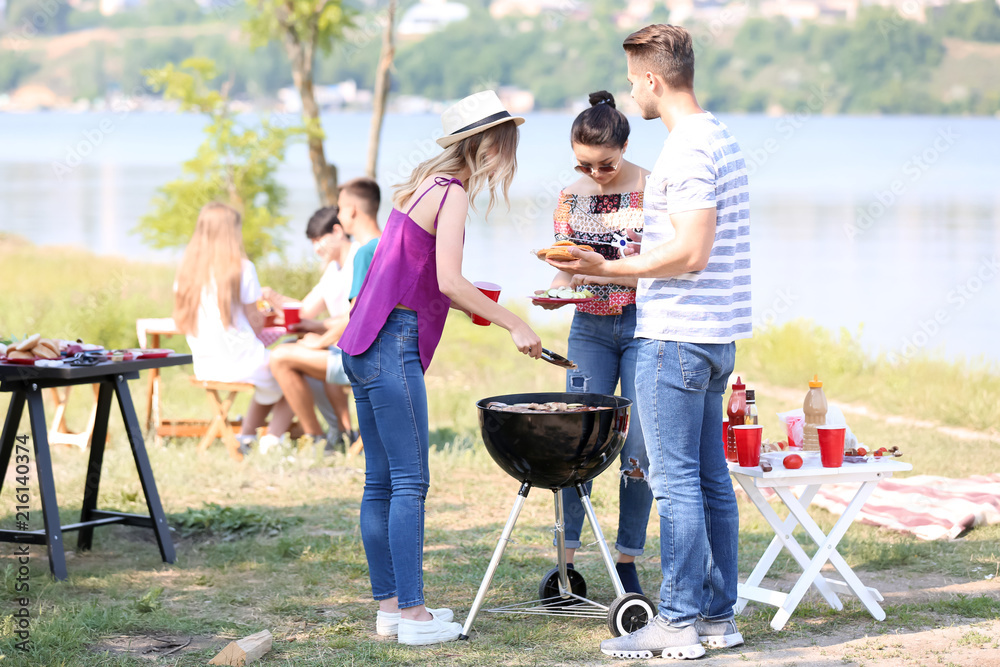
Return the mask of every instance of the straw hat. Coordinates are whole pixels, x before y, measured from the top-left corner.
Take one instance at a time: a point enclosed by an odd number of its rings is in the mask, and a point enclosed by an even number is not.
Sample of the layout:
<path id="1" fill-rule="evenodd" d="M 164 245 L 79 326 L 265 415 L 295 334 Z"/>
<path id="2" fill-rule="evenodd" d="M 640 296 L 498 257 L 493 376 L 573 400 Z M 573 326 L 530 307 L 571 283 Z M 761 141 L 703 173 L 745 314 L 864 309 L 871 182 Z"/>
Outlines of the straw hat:
<path id="1" fill-rule="evenodd" d="M 436 141 L 441 147 L 447 147 L 465 138 L 507 121 L 513 120 L 517 126 L 525 121 L 524 117 L 513 116 L 506 110 L 495 92 L 490 89 L 468 96 L 445 110 L 442 115 L 442 123 L 444 135 Z"/>

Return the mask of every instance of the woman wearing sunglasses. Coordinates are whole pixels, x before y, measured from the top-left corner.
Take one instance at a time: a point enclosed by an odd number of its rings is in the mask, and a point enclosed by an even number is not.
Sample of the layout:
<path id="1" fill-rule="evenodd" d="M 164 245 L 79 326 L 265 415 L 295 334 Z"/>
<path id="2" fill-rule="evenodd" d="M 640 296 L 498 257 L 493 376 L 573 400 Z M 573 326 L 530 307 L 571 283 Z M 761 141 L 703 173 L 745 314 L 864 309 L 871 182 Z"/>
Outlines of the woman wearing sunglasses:
<path id="1" fill-rule="evenodd" d="M 641 232 L 643 224 L 643 191 L 648 171 L 624 159 L 630 130 L 626 116 L 616 109 L 613 96 L 604 90 L 590 94 L 590 107 L 578 115 L 571 128 L 571 145 L 581 177 L 561 192 L 554 216 L 555 239 L 589 245 L 608 259 L 617 259 L 628 241 L 629 231 Z M 635 402 L 636 343 L 633 336 L 636 324 L 635 279 L 611 283 L 605 278 L 557 273 L 550 287 L 585 285 L 598 298 L 577 305 L 568 341 L 568 356 L 579 368 L 567 371 L 567 392 L 613 394 L 620 380 L 621 395 Z M 616 547 L 619 553 L 616 568 L 626 592 L 642 593 L 634 562 L 636 556 L 642 555 L 652 499 L 646 478 L 648 461 L 637 412 L 632 410 L 629 432 L 621 454 L 619 489 L 619 520 Z M 580 539 L 585 513 L 575 489 L 562 489 L 567 563 L 572 564 Z M 566 304 L 534 302 L 550 310 Z"/>

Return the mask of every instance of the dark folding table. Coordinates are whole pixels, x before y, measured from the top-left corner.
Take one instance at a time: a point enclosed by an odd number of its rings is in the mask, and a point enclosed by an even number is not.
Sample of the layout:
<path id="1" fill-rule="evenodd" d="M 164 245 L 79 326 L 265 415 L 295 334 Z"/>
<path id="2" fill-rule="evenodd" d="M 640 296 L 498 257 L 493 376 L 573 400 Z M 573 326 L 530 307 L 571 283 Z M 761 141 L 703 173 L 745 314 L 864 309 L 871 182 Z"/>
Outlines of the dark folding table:
<path id="1" fill-rule="evenodd" d="M 62 533 L 66 531 L 78 531 L 77 548 L 86 550 L 91 548 L 94 527 L 117 523 L 150 528 L 155 532 L 163 562 L 174 563 L 175 552 L 154 479 L 127 381 L 139 379 L 139 371 L 191 363 L 191 355 L 173 354 L 161 358 L 101 363 L 94 366 L 44 367 L 0 364 L 0 392 L 10 392 L 11 396 L 0 442 L 0 491 L 18 436 L 18 431 L 25 404 L 27 405 L 43 513 L 44 530 L 0 530 L 0 542 L 46 545 L 52 574 L 58 580 L 65 580 L 67 576 Z M 80 384 L 99 384 L 96 419 L 94 427 L 79 523 L 61 525 L 57 503 L 42 395 L 43 389 Z M 111 406 L 112 395 L 116 396 L 148 509 L 149 516 L 96 509 Z"/>

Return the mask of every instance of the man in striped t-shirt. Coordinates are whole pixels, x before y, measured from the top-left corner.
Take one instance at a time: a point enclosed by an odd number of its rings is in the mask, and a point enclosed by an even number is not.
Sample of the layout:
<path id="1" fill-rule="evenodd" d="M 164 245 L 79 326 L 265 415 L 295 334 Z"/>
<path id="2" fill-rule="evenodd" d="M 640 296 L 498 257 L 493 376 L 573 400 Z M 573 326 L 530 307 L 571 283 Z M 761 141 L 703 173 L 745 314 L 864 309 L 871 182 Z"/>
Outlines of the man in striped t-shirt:
<path id="1" fill-rule="evenodd" d="M 740 148 L 724 124 L 699 106 L 693 92 L 694 58 L 690 33 L 677 26 L 653 25 L 633 33 L 624 41 L 632 94 L 645 119 L 661 118 L 670 133 L 644 191 L 645 224 L 640 253 L 613 262 L 596 253 L 570 249 L 576 260 L 550 264 L 574 274 L 638 278 L 636 338 L 640 339 L 636 371 L 637 406 L 649 457 L 649 482 L 660 514 L 662 582 L 658 615 L 645 627 L 629 635 L 602 641 L 601 652 L 621 658 L 696 658 L 704 654 L 703 644 L 718 649 L 743 643 L 734 620 L 737 586 L 738 511 L 720 436 L 724 392 L 735 363 L 735 340 L 751 336 L 748 176 Z"/>

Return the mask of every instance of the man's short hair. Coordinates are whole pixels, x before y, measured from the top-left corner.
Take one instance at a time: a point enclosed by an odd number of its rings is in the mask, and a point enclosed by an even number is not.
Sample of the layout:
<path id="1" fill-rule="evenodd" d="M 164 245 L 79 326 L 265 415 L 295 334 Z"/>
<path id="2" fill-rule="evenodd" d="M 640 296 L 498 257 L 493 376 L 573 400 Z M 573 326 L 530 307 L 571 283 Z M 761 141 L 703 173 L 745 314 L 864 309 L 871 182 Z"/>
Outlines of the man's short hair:
<path id="1" fill-rule="evenodd" d="M 309 240 L 314 240 L 332 232 L 334 227 L 341 224 L 338 217 L 339 209 L 336 205 L 321 208 L 314 213 L 307 223 L 306 235 Z"/>
<path id="2" fill-rule="evenodd" d="M 380 205 L 381 196 L 379 187 L 376 181 L 367 177 L 359 177 L 342 184 L 341 189 L 347 192 L 352 196 L 360 200 L 360 206 L 365 214 L 373 218 L 377 217 L 377 213 Z"/>
<path id="3" fill-rule="evenodd" d="M 622 44 L 629 59 L 644 71 L 648 71 L 660 76 L 669 87 L 676 89 L 693 89 L 694 71 L 694 56 L 692 39 L 690 33 L 682 27 L 664 24 L 653 24 L 645 27 L 629 35 Z"/>

